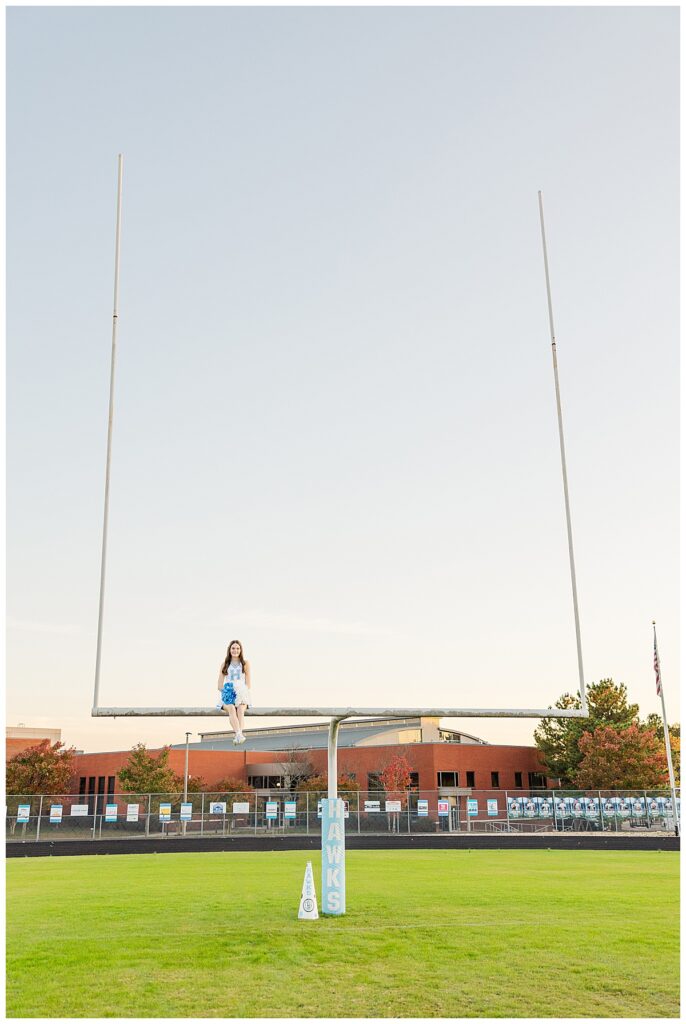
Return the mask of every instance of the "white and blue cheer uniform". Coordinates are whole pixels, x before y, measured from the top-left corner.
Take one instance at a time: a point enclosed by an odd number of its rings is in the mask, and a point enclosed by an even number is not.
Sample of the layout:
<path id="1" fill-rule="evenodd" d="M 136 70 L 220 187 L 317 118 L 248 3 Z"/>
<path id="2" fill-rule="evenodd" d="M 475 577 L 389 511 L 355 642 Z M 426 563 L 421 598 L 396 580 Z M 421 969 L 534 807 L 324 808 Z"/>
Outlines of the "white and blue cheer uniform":
<path id="1" fill-rule="evenodd" d="M 230 664 L 228 670 L 221 692 L 221 700 L 224 705 L 244 705 L 251 706 L 250 691 L 245 680 L 245 676 L 240 662 L 237 664 Z"/>

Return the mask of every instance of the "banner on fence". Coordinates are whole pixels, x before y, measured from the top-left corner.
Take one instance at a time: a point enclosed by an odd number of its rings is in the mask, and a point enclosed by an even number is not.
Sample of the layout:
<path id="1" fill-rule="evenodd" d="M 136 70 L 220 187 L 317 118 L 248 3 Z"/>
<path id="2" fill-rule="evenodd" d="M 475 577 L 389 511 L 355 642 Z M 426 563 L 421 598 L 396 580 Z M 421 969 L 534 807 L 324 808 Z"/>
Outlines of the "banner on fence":
<path id="1" fill-rule="evenodd" d="M 266 818 L 268 820 L 273 820 L 277 819 L 278 813 L 278 803 L 275 801 L 267 801 L 265 806 Z"/>
<path id="2" fill-rule="evenodd" d="M 296 801 L 284 801 L 284 818 L 287 819 L 292 820 L 296 818 Z"/>
<path id="3" fill-rule="evenodd" d="M 52 823 L 60 823 L 62 820 L 62 813 L 63 809 L 61 804 L 55 804 L 50 806 L 50 812 L 49 821 Z"/>
<path id="4" fill-rule="evenodd" d="M 227 805 L 226 802 L 216 801 L 218 802 L 211 802 L 210 807 L 209 814 L 215 814 L 222 815 L 226 813 L 226 809 Z M 233 804 L 234 808 L 245 806 L 242 804 Z M 235 810 L 234 809 L 234 813 L 242 813 Z"/>
<path id="5" fill-rule="evenodd" d="M 445 817 L 449 816 L 450 811 L 450 807 L 449 800 L 439 799 L 438 802 L 438 817 Z"/>
<path id="6" fill-rule="evenodd" d="M 397 813 L 401 811 L 401 800 L 385 800 L 385 809 L 386 813 Z"/>
<path id="7" fill-rule="evenodd" d="M 428 808 L 428 799 L 418 799 L 417 804 L 417 816 L 428 816 L 429 811 Z"/>
<path id="8" fill-rule="evenodd" d="M 70 816 L 87 816 L 89 811 L 88 804 L 73 804 L 70 809 Z"/>
<path id="9" fill-rule="evenodd" d="M 160 803 L 159 808 L 159 820 L 163 822 L 167 822 L 171 821 L 171 803 Z"/>
<path id="10" fill-rule="evenodd" d="M 241 802 L 232 802 L 232 814 L 250 814 L 250 806 L 249 802 L 243 801 Z M 215 806 L 220 806 L 225 808 L 227 806 L 224 804 L 212 805 Z M 216 813 L 224 813 L 222 812 L 213 812 Z"/>
<path id="11" fill-rule="evenodd" d="M 105 822 L 116 822 L 118 815 L 118 808 L 117 804 L 107 804 L 105 810 Z"/>
<path id="12" fill-rule="evenodd" d="M 19 804 L 17 810 L 17 823 L 28 823 L 30 819 L 30 804 Z"/>
<path id="13" fill-rule="evenodd" d="M 193 809 L 192 802 L 182 802 L 180 806 L 180 821 L 191 821 Z"/>
<path id="14" fill-rule="evenodd" d="M 487 799 L 487 812 L 488 816 L 498 816 L 498 803 L 497 799 L 489 798 L 491 799 Z"/>
<path id="15" fill-rule="evenodd" d="M 478 803 L 477 799 L 468 798 L 467 805 L 467 810 L 468 816 L 478 816 Z"/>
<path id="16" fill-rule="evenodd" d="M 380 813 L 380 800 L 364 800 L 364 811 L 367 813 Z M 321 801 L 320 804 L 321 807 Z"/>
<path id="17" fill-rule="evenodd" d="M 139 818 L 139 803 L 127 803 L 127 813 L 126 818 L 127 822 L 137 822 Z"/>
<path id="18" fill-rule="evenodd" d="M 523 816 L 524 804 L 524 798 L 518 797 L 511 798 L 508 798 L 507 804 L 508 814 L 510 817 L 517 818 Z"/>

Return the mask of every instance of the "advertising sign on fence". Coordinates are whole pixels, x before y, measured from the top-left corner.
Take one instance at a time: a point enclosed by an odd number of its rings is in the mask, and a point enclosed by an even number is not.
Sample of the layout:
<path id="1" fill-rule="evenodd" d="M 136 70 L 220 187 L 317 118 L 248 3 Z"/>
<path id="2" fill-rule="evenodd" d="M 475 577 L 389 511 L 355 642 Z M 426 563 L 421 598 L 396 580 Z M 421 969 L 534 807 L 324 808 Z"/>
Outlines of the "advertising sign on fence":
<path id="1" fill-rule="evenodd" d="M 401 811 L 401 800 L 385 800 L 385 809 L 386 813 L 397 813 Z"/>
<path id="2" fill-rule="evenodd" d="M 192 813 L 193 809 L 192 802 L 182 802 L 180 806 L 180 821 L 188 821 L 192 820 Z"/>
<path id="3" fill-rule="evenodd" d="M 284 801 L 284 818 L 287 819 L 292 820 L 296 818 L 296 801 Z"/>
<path id="4" fill-rule="evenodd" d="M 581 817 L 583 813 L 583 806 L 581 800 L 578 798 L 571 798 L 571 812 L 574 817 Z"/>
<path id="5" fill-rule="evenodd" d="M 554 797 L 554 806 L 556 815 L 561 818 L 565 818 L 569 813 L 569 808 L 565 798 Z"/>
<path id="6" fill-rule="evenodd" d="M 509 817 L 517 818 L 521 816 L 523 809 L 523 798 L 509 798 L 507 802 L 507 809 Z"/>
<path id="7" fill-rule="evenodd" d="M 126 818 L 127 822 L 137 822 L 139 817 L 139 803 L 127 803 L 127 813 Z"/>
<path id="8" fill-rule="evenodd" d="M 232 814 L 250 814 L 250 806 L 249 802 L 232 802 Z M 223 810 L 213 811 L 212 813 L 225 813 L 226 804 L 213 804 L 212 807 L 217 808 L 223 808 Z"/>
<path id="9" fill-rule="evenodd" d="M 487 799 L 487 810 L 488 816 L 498 816 L 498 803 L 497 799 Z"/>
<path id="10" fill-rule="evenodd" d="M 167 822 L 171 821 L 171 803 L 160 803 L 159 808 L 159 820 L 163 822 Z"/>
<path id="11" fill-rule="evenodd" d="M 450 807 L 449 800 L 439 799 L 438 802 L 438 817 L 445 817 L 449 816 Z"/>
<path id="12" fill-rule="evenodd" d="M 50 815 L 49 819 L 51 823 L 60 823 L 62 820 L 62 804 L 53 804 L 50 808 Z"/>
<path id="13" fill-rule="evenodd" d="M 107 804 L 105 810 L 105 822 L 117 822 L 118 810 L 117 804 Z"/>
<path id="14" fill-rule="evenodd" d="M 367 813 L 380 813 L 380 801 L 376 800 L 364 800 L 364 811 Z"/>
<path id="15" fill-rule="evenodd" d="M 467 802 L 467 810 L 468 816 L 474 816 L 478 815 L 478 803 L 477 799 L 469 798 Z"/>
<path id="16" fill-rule="evenodd" d="M 417 816 L 428 816 L 428 799 L 418 799 L 417 804 Z"/>
<path id="17" fill-rule="evenodd" d="M 539 800 L 538 808 L 540 816 L 544 818 L 550 817 L 552 814 L 552 804 L 550 799 L 546 798 L 538 798 Z"/>
<path id="18" fill-rule="evenodd" d="M 73 804 L 70 809 L 70 816 L 87 816 L 89 808 L 88 809 L 88 804 Z"/>
<path id="19" fill-rule="evenodd" d="M 278 803 L 275 801 L 267 801 L 265 811 L 266 809 L 266 820 L 273 820 L 277 819 L 278 813 Z"/>
<path id="20" fill-rule="evenodd" d="M 30 819 L 30 804 L 19 804 L 17 811 L 17 823 L 28 823 Z"/>
<path id="21" fill-rule="evenodd" d="M 222 815 L 226 813 L 226 802 L 211 802 L 209 812 L 211 814 L 217 814 Z M 242 806 L 241 804 L 235 805 L 234 803 L 234 807 L 238 806 Z M 240 812 L 234 811 L 235 814 Z"/>

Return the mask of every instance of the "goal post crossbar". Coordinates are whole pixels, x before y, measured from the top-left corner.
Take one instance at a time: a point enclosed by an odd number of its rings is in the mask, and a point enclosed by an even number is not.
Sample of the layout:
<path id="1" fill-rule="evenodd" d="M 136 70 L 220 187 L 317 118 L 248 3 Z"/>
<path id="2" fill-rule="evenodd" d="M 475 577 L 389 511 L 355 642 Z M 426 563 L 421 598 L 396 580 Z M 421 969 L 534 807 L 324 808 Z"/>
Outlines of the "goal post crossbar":
<path id="1" fill-rule="evenodd" d="M 268 707 L 247 709 L 246 715 L 256 717 L 348 717 L 393 718 L 421 717 L 498 718 L 552 718 L 559 719 L 588 717 L 588 708 L 584 698 L 581 708 L 510 709 L 496 708 L 383 708 L 329 707 Z M 141 707 L 92 707 L 92 717 L 227 717 L 226 713 L 214 707 L 171 707 L 167 708 Z"/>

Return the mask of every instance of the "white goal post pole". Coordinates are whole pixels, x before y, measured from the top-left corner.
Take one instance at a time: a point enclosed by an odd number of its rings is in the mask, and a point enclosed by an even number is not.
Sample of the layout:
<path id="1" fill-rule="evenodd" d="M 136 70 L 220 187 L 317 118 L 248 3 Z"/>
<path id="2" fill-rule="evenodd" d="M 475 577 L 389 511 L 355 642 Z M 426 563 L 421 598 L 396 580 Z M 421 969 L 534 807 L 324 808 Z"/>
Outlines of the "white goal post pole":
<path id="1" fill-rule="evenodd" d="M 568 543 L 572 590 L 577 652 L 580 695 L 583 713 L 587 716 L 587 705 L 584 676 L 578 603 L 569 496 L 559 381 L 550 281 L 544 219 L 542 193 L 539 189 L 538 196 L 545 274 L 555 387 L 561 459 Z"/>
<path id="2" fill-rule="evenodd" d="M 118 154 L 118 176 L 115 244 L 115 263 L 110 384 L 104 505 L 98 622 L 93 708 L 94 715 L 98 705 L 100 676 L 105 585 L 110 475 L 114 403 L 114 388 L 118 315 L 120 248 L 123 167 L 123 154 Z"/>

